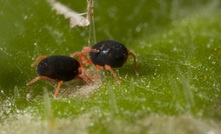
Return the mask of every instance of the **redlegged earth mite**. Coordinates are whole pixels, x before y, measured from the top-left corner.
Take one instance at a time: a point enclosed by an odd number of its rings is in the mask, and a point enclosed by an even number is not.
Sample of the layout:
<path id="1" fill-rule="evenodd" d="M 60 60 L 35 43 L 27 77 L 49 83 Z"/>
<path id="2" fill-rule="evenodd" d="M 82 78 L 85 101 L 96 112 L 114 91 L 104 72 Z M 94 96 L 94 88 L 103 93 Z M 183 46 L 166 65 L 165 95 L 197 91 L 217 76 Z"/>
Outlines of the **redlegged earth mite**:
<path id="1" fill-rule="evenodd" d="M 105 40 L 97 43 L 94 46 L 90 47 L 83 47 L 85 48 L 81 51 L 83 52 L 77 52 L 71 55 L 71 57 L 74 57 L 79 56 L 78 62 L 79 60 L 80 64 L 82 60 L 85 59 L 86 59 L 87 63 L 96 66 L 96 68 L 104 68 L 110 71 L 117 81 L 119 83 L 120 81 L 117 75 L 112 69 L 113 68 L 115 68 L 122 67 L 125 62 L 127 61 L 128 57 L 128 55 L 131 55 L 133 57 L 134 61 L 134 67 L 136 75 L 138 75 L 138 72 L 136 64 L 136 57 L 134 53 L 133 53 L 128 49 L 121 43 L 113 40 Z M 89 54 L 90 59 L 86 57 L 88 52 Z M 82 66 L 85 66 L 83 63 Z"/>
<path id="2" fill-rule="evenodd" d="M 33 66 L 37 64 L 36 72 L 39 75 L 25 85 L 30 85 L 41 79 L 51 81 L 56 81 L 58 82 L 56 90 L 54 94 L 55 98 L 57 96 L 60 90 L 60 86 L 64 83 L 63 82 L 72 80 L 73 79 L 78 77 L 82 79 L 88 83 L 89 84 L 91 84 L 93 81 L 93 77 L 85 68 L 80 66 L 80 64 L 77 60 L 73 58 L 68 56 L 57 55 L 53 56 L 39 56 L 36 60 L 32 65 Z M 84 75 L 81 73 L 84 72 Z"/>

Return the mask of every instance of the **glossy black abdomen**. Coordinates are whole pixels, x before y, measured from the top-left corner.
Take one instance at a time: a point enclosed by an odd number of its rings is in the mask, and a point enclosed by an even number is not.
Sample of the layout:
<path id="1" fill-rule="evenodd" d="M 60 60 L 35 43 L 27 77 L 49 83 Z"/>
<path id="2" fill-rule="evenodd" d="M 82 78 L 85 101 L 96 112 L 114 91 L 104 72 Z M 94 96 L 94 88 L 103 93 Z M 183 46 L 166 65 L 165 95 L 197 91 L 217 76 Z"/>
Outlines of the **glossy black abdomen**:
<path id="1" fill-rule="evenodd" d="M 38 65 L 36 70 L 39 76 L 46 76 L 53 79 L 58 80 L 68 81 L 74 79 L 78 74 L 78 69 L 80 66 L 80 65 L 76 59 L 66 56 L 48 56 L 48 57 L 40 61 L 40 63 Z"/>
<path id="2" fill-rule="evenodd" d="M 93 62 L 93 64 L 102 66 L 107 65 L 112 66 L 110 67 L 115 68 L 123 66 L 123 65 L 127 59 L 128 55 L 128 51 L 126 47 L 122 44 L 118 42 L 111 40 L 107 40 L 99 42 L 92 47 L 92 49 L 95 49 L 100 51 L 97 53 L 91 52 L 89 53 L 91 61 Z"/>

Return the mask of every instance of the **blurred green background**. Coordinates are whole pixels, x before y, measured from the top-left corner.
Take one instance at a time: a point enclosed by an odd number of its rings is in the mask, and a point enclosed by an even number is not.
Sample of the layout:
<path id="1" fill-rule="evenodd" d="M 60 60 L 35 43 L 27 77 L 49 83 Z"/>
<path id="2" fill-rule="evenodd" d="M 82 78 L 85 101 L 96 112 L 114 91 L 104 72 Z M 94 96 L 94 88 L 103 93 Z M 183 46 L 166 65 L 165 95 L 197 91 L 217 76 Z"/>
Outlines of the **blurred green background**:
<path id="1" fill-rule="evenodd" d="M 155 0 L 151 1 L 145 0 L 130 1 L 126 0 L 110 1 L 95 0 L 94 5 L 96 36 L 97 41 L 108 39 L 113 39 L 121 42 L 137 55 L 137 63 L 140 74 L 137 78 L 134 72 L 131 56 L 123 67 L 116 70 L 123 82 L 119 86 L 109 72 L 105 72 L 102 85 L 89 87 L 78 83 L 70 86 L 62 86 L 64 91 L 69 90 L 72 95 L 62 95 L 55 100 L 52 96 L 54 87 L 46 82 L 38 82 L 28 87 L 24 85 L 36 76 L 35 69 L 29 65 L 40 55 L 69 55 L 77 51 L 81 51 L 83 47 L 88 45 L 89 28 L 77 27 L 73 29 L 69 29 L 69 21 L 51 9 L 50 5 L 44 0 L 25 0 L 21 1 L 11 0 L 0 0 L 0 102 L 0 132 L 17 133 L 62 133 L 69 133 L 73 131 L 77 133 L 212 133 L 221 133 L 221 101 L 220 86 L 221 76 L 220 70 L 221 62 L 221 25 L 220 21 L 221 13 L 219 0 Z M 60 0 L 60 2 L 80 13 L 86 12 L 86 0 Z M 85 97 L 81 90 L 92 91 Z M 78 93 L 71 91 L 79 89 Z"/>

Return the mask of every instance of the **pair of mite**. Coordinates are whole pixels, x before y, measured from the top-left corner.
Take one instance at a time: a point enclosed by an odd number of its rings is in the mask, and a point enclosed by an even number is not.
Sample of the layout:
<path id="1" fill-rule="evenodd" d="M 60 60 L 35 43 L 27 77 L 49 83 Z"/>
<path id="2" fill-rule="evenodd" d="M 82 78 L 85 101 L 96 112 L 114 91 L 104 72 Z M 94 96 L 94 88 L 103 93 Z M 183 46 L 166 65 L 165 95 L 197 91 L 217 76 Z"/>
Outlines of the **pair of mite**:
<path id="1" fill-rule="evenodd" d="M 56 81 L 58 82 L 54 96 L 55 97 L 57 96 L 60 90 L 60 86 L 62 85 L 64 81 L 69 81 L 77 77 L 82 79 L 90 85 L 91 85 L 94 80 L 94 79 L 90 72 L 87 71 L 86 66 L 88 64 L 94 66 L 98 69 L 99 68 L 104 68 L 110 71 L 117 81 L 119 83 L 120 81 L 118 77 L 114 71 L 113 72 L 112 68 L 117 68 L 123 66 L 123 65 L 126 61 L 128 57 L 128 55 L 132 55 L 134 59 L 134 64 L 135 72 L 138 76 L 138 73 L 136 65 L 136 56 L 128 49 L 122 44 L 116 41 L 112 40 L 106 40 L 96 43 L 94 46 L 90 47 L 83 47 L 85 48 L 81 52 L 77 52 L 73 53 L 70 57 L 68 56 L 57 55 L 53 56 L 39 56 L 36 60 L 32 65 L 33 66 L 37 65 L 36 71 L 38 75 L 38 76 L 26 84 L 27 85 L 33 84 L 35 82 L 41 79 L 51 81 Z M 78 60 L 74 59 L 74 57 L 75 57 L 79 56 Z M 87 57 L 88 52 L 90 58 Z"/>

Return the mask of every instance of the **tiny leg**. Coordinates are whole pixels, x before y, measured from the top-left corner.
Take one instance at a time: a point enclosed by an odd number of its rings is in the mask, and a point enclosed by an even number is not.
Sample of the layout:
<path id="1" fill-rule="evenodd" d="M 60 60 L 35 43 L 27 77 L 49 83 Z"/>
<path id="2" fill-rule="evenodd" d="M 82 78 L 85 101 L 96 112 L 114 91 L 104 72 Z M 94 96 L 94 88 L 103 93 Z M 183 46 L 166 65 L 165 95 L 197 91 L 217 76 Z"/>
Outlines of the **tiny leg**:
<path id="1" fill-rule="evenodd" d="M 73 58 L 77 56 L 81 56 L 82 52 L 76 52 L 72 54 L 69 56 Z"/>
<path id="2" fill-rule="evenodd" d="M 45 76 L 38 76 L 36 77 L 27 83 L 26 85 L 30 85 L 36 82 L 37 81 L 42 79 L 50 81 L 55 81 L 55 80 Z"/>
<path id="3" fill-rule="evenodd" d="M 83 52 L 76 52 L 70 55 L 72 56 L 69 57 L 75 57 L 77 56 L 82 57 L 80 56 L 85 55 L 90 52 L 98 53 L 99 51 L 100 50 L 93 49 L 90 47 L 84 47 L 82 51 Z"/>
<path id="4" fill-rule="evenodd" d="M 39 62 L 47 57 L 48 56 L 44 56 L 42 55 L 40 56 L 36 59 L 34 63 L 31 64 L 32 67 L 39 63 Z"/>
<path id="5" fill-rule="evenodd" d="M 128 51 L 128 55 L 131 55 L 133 57 L 134 61 L 134 67 L 136 75 L 139 75 L 136 63 L 136 57 L 134 53 L 132 53 L 129 49 Z"/>
<path id="6" fill-rule="evenodd" d="M 84 47 L 82 52 L 86 54 L 87 53 L 91 52 L 98 53 L 99 51 L 100 50 L 93 49 L 90 47 Z"/>
<path id="7" fill-rule="evenodd" d="M 55 93 L 54 92 L 54 96 L 55 98 L 58 94 L 60 90 L 60 88 L 63 83 L 63 81 L 59 81 L 57 85 Z"/>
<path id="8" fill-rule="evenodd" d="M 79 58 L 78 57 L 78 61 L 84 68 L 86 65 L 87 64 L 93 65 L 92 61 L 87 57 L 87 53 L 91 52 L 98 53 L 99 51 L 100 50 L 92 49 L 89 47 L 84 47 L 82 51 L 83 52 L 76 52 L 71 55 L 70 56 L 70 57 L 74 57 L 78 56 Z"/>
<path id="9" fill-rule="evenodd" d="M 83 72 L 89 77 L 92 82 L 94 79 L 90 72 L 86 71 L 88 70 L 82 67 L 80 67 L 79 70 L 79 72 Z"/>
<path id="10" fill-rule="evenodd" d="M 92 85 L 90 81 L 89 82 L 88 77 L 87 79 L 84 75 L 80 74 L 77 76 L 79 77 L 85 81 L 88 85 Z"/>
<path id="11" fill-rule="evenodd" d="M 116 79 L 118 84 L 120 84 L 120 81 L 117 75 L 112 69 L 109 65 L 105 65 L 105 67 L 104 65 L 105 69 L 109 70 L 115 78 Z"/>

